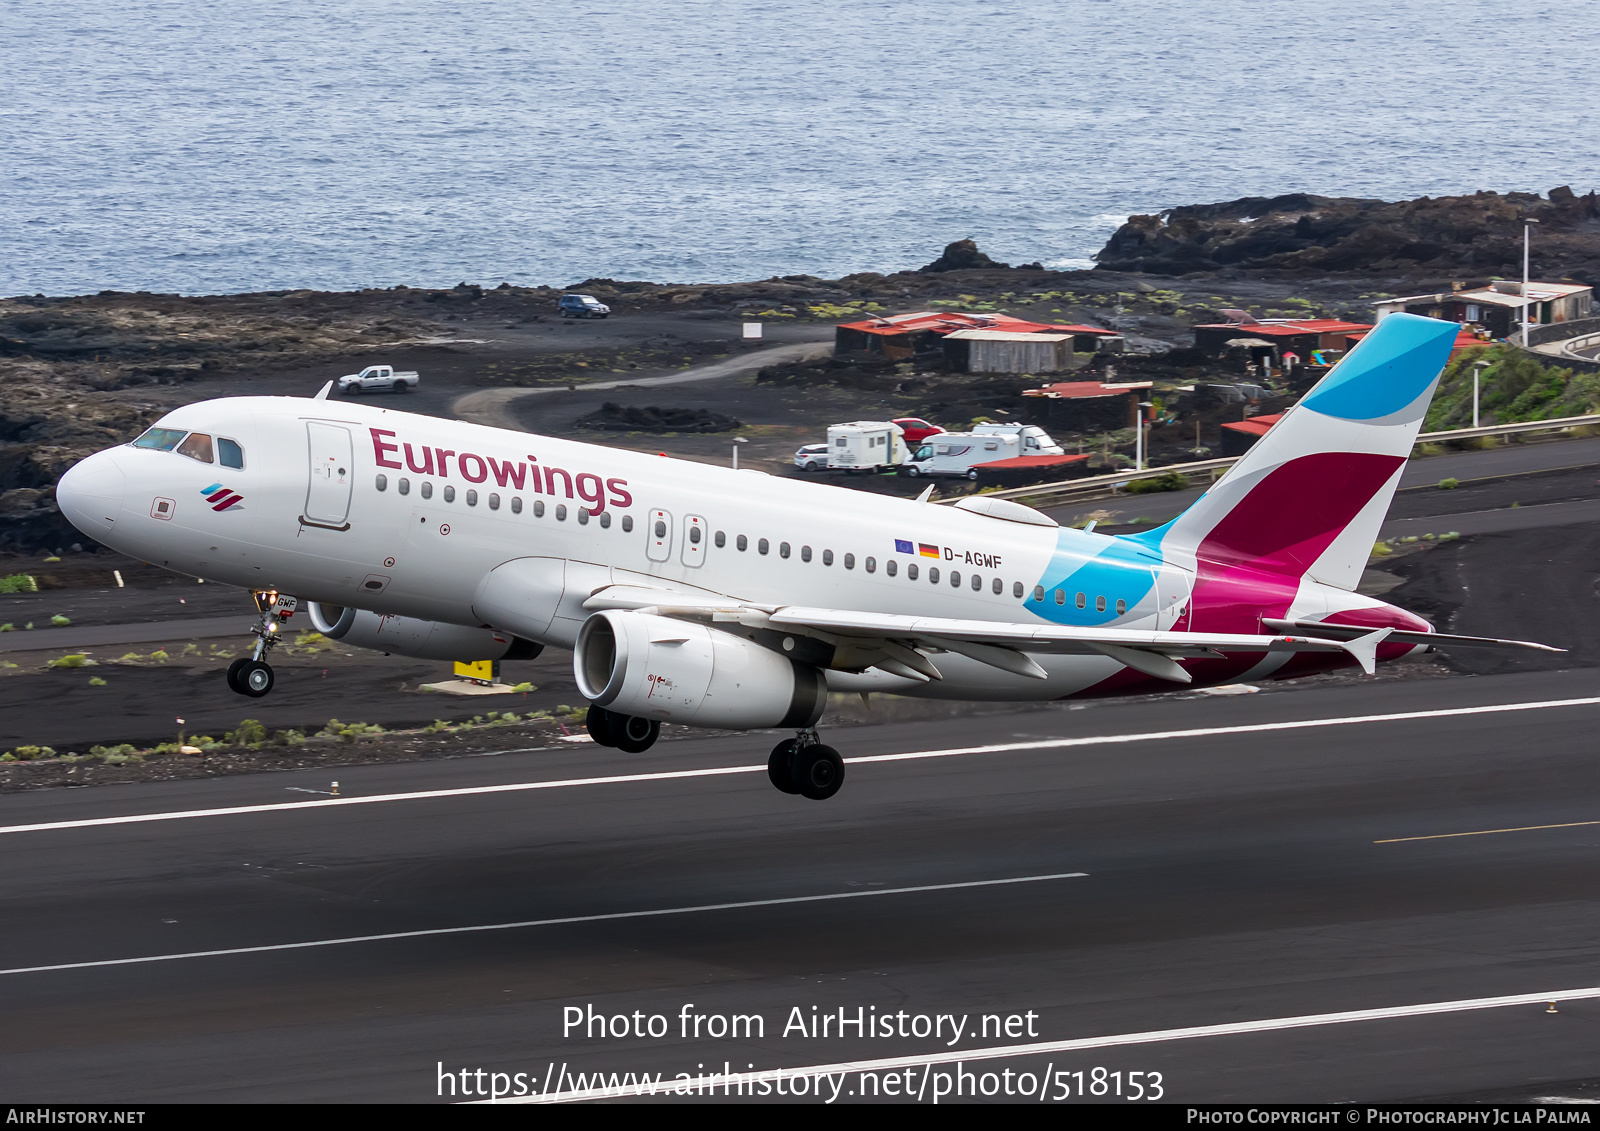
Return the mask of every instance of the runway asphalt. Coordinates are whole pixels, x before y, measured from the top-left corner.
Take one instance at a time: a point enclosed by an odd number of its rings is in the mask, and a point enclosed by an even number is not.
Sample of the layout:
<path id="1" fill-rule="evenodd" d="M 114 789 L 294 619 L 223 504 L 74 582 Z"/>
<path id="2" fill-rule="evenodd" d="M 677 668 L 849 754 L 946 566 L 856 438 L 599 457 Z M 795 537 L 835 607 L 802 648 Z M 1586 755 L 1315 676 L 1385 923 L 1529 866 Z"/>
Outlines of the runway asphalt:
<path id="1" fill-rule="evenodd" d="M 524 1072 L 535 1089 L 582 1072 L 797 1068 L 897 1056 L 924 1058 L 894 1077 L 926 1101 L 958 1068 L 927 1057 L 1089 1037 L 1111 1040 L 967 1064 L 967 1072 L 1069 1073 L 1067 1087 L 1155 1071 L 1166 1102 L 1360 1100 L 1569 1094 L 1600 1078 L 1600 1000 L 1563 999 L 1548 1013 L 1544 995 L 1600 986 L 1600 762 L 1594 756 L 1600 677 L 1588 670 L 1048 707 L 979 718 L 833 730 L 827 740 L 855 760 L 839 796 L 819 804 L 775 792 L 761 767 L 774 734 L 679 741 L 635 757 L 591 748 L 342 770 L 337 802 L 323 772 L 0 795 L 4 932 L 0 932 L 0 1093 L 12 1102 L 241 1100 L 440 1101 L 441 1071 Z M 961 1038 L 783 1035 L 792 1010 L 809 1025 L 812 1011 L 966 1017 Z M 564 1010 L 589 1008 L 630 1026 L 661 1017 L 664 1037 L 563 1035 Z M 762 1016 L 764 1036 L 680 1036 L 680 1017 Z M 405 937 L 112 965 L 80 964 L 393 934 Z M 1347 1010 L 1390 1010 L 1364 1020 L 1281 1021 Z M 1219 1024 L 1223 1031 L 1129 1041 L 1127 1035 Z M 845 1103 L 866 1083 L 850 1073 L 838 1078 Z M 999 1033 L 971 1035 L 986 1014 Z"/>

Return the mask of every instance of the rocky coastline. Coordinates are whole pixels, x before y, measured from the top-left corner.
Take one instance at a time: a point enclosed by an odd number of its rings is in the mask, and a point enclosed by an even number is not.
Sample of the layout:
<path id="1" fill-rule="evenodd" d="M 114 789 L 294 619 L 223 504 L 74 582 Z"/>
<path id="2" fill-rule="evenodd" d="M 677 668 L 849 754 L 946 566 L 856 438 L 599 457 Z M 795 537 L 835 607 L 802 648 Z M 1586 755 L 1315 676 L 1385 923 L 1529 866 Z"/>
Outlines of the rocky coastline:
<path id="1" fill-rule="evenodd" d="M 465 387 L 577 385 L 605 373 L 666 371 L 704 356 L 736 350 L 739 322 L 824 323 L 927 307 L 996 311 L 1117 328 L 1140 354 L 1185 347 L 1188 325 L 1220 318 L 1222 308 L 1243 307 L 1262 315 L 1369 318 L 1371 298 L 1520 273 L 1523 219 L 1539 220 L 1532 264 L 1536 277 L 1590 282 L 1600 278 L 1600 199 L 1559 188 L 1547 193 L 1488 193 L 1393 203 L 1295 194 L 1175 208 L 1157 216 L 1132 216 L 1108 241 L 1092 271 L 1057 271 L 996 263 L 970 239 L 955 241 L 926 266 L 888 274 L 862 272 L 831 280 L 796 274 L 743 283 L 699 285 L 593 278 L 565 287 L 376 288 L 350 292 L 280 291 L 214 297 L 112 292 L 73 297 L 21 296 L 0 300 L 0 554 L 60 553 L 88 547 L 54 507 L 54 483 L 76 459 L 131 436 L 175 405 L 214 396 L 301 391 L 363 359 L 408 356 L 427 367 L 451 366 Z M 555 314 L 556 297 L 568 291 L 593 294 L 618 312 L 612 325 L 648 323 L 650 337 L 625 343 L 598 330 L 579 341 Z"/>

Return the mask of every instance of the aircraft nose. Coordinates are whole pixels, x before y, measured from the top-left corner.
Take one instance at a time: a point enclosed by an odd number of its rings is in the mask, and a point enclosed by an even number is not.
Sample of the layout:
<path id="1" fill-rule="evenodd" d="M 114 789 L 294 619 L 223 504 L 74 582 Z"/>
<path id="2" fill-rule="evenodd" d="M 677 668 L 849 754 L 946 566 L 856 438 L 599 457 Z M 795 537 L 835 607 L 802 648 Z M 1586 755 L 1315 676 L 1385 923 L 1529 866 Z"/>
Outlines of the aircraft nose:
<path id="1" fill-rule="evenodd" d="M 81 461 L 66 472 L 56 486 L 56 500 L 64 516 L 79 530 L 92 538 L 101 539 L 110 533 L 120 512 L 125 492 L 125 477 L 113 452 L 100 452 Z"/>

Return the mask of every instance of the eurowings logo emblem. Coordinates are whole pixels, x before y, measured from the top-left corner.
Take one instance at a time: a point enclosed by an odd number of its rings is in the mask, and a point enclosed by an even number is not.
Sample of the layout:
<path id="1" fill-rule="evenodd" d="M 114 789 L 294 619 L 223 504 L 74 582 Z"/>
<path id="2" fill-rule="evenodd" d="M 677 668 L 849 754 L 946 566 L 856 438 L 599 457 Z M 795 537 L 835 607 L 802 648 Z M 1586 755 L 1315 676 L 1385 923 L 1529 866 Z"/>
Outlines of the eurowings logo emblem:
<path id="1" fill-rule="evenodd" d="M 200 493 L 206 498 L 215 511 L 221 512 L 234 508 L 242 503 L 242 496 L 224 486 L 219 482 L 202 489 Z"/>

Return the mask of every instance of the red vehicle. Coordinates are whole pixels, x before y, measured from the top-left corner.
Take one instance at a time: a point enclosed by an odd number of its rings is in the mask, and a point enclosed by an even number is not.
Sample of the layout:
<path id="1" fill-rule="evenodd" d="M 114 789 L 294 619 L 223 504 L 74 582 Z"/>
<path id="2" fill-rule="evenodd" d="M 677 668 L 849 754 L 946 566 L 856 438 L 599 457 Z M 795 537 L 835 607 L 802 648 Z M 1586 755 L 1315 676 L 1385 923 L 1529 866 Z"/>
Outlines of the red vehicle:
<path id="1" fill-rule="evenodd" d="M 901 418 L 891 421 L 904 430 L 904 440 L 908 448 L 914 450 L 921 441 L 931 435 L 943 433 L 946 429 L 917 418 Z"/>

